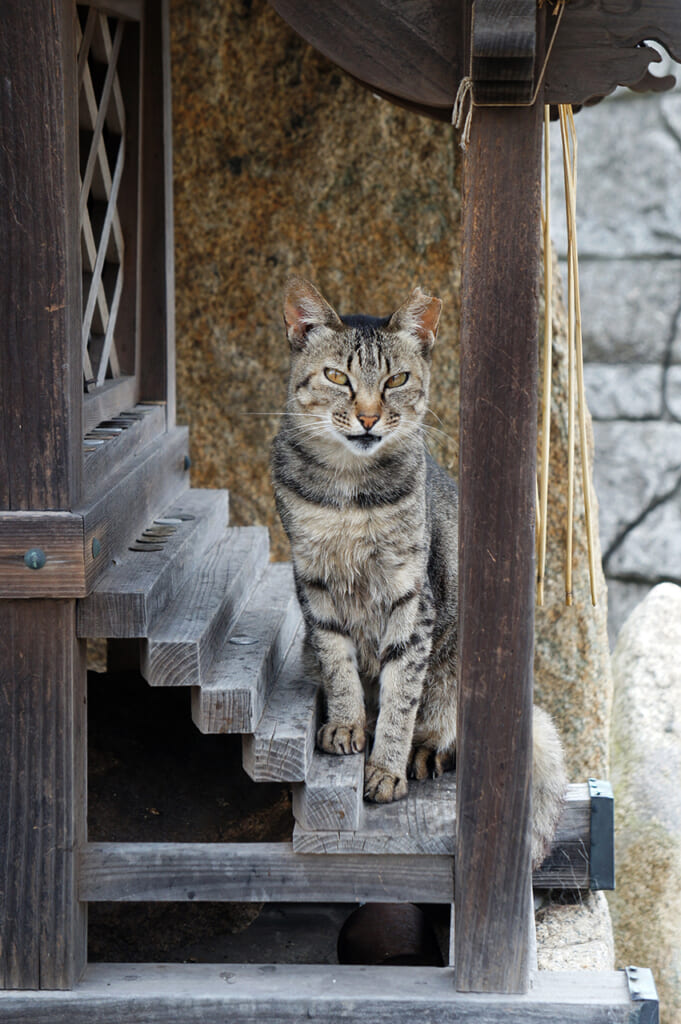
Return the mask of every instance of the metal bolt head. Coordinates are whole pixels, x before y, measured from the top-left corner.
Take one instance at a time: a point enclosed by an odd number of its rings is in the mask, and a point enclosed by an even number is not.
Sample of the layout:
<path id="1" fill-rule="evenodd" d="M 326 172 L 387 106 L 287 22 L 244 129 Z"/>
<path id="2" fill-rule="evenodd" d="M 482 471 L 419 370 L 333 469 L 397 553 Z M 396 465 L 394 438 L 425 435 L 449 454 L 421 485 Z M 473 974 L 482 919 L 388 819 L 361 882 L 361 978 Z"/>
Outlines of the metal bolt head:
<path id="1" fill-rule="evenodd" d="M 184 464 L 184 470 L 187 471 L 190 469 L 191 465 L 191 459 L 190 457 L 187 453 L 184 457 L 183 466 Z"/>
<path id="2" fill-rule="evenodd" d="M 92 555 L 95 559 L 101 552 L 101 544 L 97 537 L 93 538 L 91 547 Z"/>
<path id="3" fill-rule="evenodd" d="M 24 556 L 24 563 L 30 568 L 36 570 L 41 569 L 46 563 L 46 553 L 40 548 L 36 547 L 28 550 Z"/>
<path id="4" fill-rule="evenodd" d="M 229 640 L 230 644 L 246 646 L 253 645 L 257 643 L 257 639 L 243 634 L 239 634 L 232 636 Z"/>

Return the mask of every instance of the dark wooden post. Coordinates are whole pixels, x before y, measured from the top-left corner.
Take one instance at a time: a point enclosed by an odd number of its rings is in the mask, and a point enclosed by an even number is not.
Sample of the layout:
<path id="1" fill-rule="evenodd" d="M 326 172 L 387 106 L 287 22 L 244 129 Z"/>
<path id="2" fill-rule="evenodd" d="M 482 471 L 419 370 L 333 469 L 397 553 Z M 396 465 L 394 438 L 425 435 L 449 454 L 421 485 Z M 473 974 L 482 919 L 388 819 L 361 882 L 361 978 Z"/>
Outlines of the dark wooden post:
<path id="1" fill-rule="evenodd" d="M 71 0 L 5 0 L 0 11 L 0 208 L 0 360 L 0 507 L 9 510 L 73 510 L 81 494 L 82 409 L 81 310 L 78 222 L 77 112 L 74 7 Z M 85 909 L 77 899 L 76 857 L 85 836 L 85 669 L 82 645 L 75 636 L 75 600 L 0 600 L 0 988 L 64 988 L 72 986 L 84 966 L 86 953 Z"/>
<path id="2" fill-rule="evenodd" d="M 534 561 L 538 286 L 539 256 L 541 102 L 530 108 L 475 108 L 465 164 L 461 352 L 460 516 L 460 669 L 458 717 L 455 942 L 456 987 L 459 991 L 524 992 L 529 984 L 528 941 L 531 918 L 530 825 L 531 727 L 535 566 Z"/>

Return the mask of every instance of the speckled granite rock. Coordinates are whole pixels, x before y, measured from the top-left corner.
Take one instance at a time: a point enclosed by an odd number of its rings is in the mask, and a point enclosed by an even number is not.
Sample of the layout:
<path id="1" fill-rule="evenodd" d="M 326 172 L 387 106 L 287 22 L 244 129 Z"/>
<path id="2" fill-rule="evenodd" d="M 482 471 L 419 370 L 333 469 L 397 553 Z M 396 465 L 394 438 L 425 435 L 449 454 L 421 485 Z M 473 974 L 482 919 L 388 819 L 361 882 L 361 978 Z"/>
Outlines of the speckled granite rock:
<path id="1" fill-rule="evenodd" d="M 450 128 L 410 114 L 376 98 L 304 44 L 263 0 L 226 0 L 220 3 L 171 0 L 173 76 L 178 389 L 178 417 L 191 428 L 194 486 L 230 487 L 232 522 L 269 525 L 276 557 L 288 557 L 285 539 L 275 514 L 268 469 L 269 446 L 285 399 L 288 353 L 280 312 L 284 283 L 293 270 L 313 280 L 340 311 L 384 314 L 394 309 L 417 283 L 445 300 L 436 361 L 433 426 L 451 435 L 449 441 L 434 433 L 435 448 L 450 466 L 456 466 L 458 423 L 457 293 L 459 277 L 459 193 L 457 183 L 458 146 Z"/>
<path id="2" fill-rule="evenodd" d="M 594 776 L 608 778 L 608 738 L 612 683 L 607 633 L 607 592 L 602 571 L 598 530 L 598 512 L 594 497 L 594 521 L 597 605 L 591 605 L 583 495 L 580 463 L 576 461 L 573 543 L 573 606 L 566 606 L 564 576 L 567 498 L 567 335 L 565 314 L 559 283 L 554 294 L 553 382 L 546 580 L 544 606 L 536 609 L 535 686 L 536 700 L 554 716 L 564 741 L 569 775 L 575 781 Z M 589 465 L 594 460 L 589 417 Z"/>
<path id="3" fill-rule="evenodd" d="M 621 630 L 613 658 L 615 685 L 612 739 L 612 779 L 615 796 L 616 855 L 618 868 L 617 890 L 610 897 L 618 963 L 637 962 L 653 970 L 661 1001 L 661 1020 L 666 1024 L 681 1024 L 681 764 L 681 588 L 669 582 L 656 586 L 632 613 Z"/>
<path id="4" fill-rule="evenodd" d="M 614 952 L 612 926 L 606 898 L 603 892 L 578 894 L 577 899 L 549 902 L 536 913 L 537 951 L 538 969 L 549 971 L 597 970 L 612 970 L 614 966 Z"/>

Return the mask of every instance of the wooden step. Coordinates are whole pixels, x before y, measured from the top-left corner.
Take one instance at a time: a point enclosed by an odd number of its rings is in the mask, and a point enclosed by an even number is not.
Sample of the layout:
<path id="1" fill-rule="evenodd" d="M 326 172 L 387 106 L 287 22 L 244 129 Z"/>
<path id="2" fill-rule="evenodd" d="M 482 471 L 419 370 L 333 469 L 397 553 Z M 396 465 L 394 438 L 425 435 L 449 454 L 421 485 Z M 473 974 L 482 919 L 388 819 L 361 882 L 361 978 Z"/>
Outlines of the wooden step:
<path id="1" fill-rule="evenodd" d="M 297 823 L 308 833 L 336 831 L 355 832 L 360 829 L 363 819 L 363 804 L 364 754 L 337 756 L 315 750 L 308 775 L 304 783 L 296 784 L 293 788 L 293 812 Z"/>
<path id="2" fill-rule="evenodd" d="M 140 665 L 142 673 L 149 683 L 156 686 L 200 686 L 203 677 L 210 669 L 216 654 L 248 599 L 253 587 L 264 570 L 268 560 L 269 540 L 267 529 L 259 527 L 229 528 L 221 540 L 206 551 L 180 591 L 149 629 L 148 638 L 142 641 Z"/>
<path id="3" fill-rule="evenodd" d="M 276 781 L 299 782 L 306 778 L 313 755 L 317 728 L 319 679 L 304 658 L 304 629 L 302 625 L 297 631 L 281 671 L 270 691 L 264 711 L 254 733 L 243 737 L 243 768 L 254 781 Z"/>
<path id="4" fill-rule="evenodd" d="M 130 550 L 104 573 L 90 595 L 78 603 L 78 635 L 82 637 L 99 637 L 114 638 L 147 636 L 152 622 L 157 618 L 208 548 L 218 543 L 227 528 L 229 512 L 229 496 L 226 490 L 190 489 L 158 516 L 150 521 L 135 550 Z"/>
<path id="5" fill-rule="evenodd" d="M 280 670 L 296 631 L 301 623 L 301 615 L 295 592 L 291 564 L 278 563 L 267 567 L 202 684 L 192 690 L 192 718 L 202 733 L 254 733 L 262 714 L 267 693 Z"/>
<path id="6" fill-rule="evenodd" d="M 311 794 L 306 793 L 307 785 L 296 787 L 294 798 L 295 825 L 293 835 L 294 852 L 308 854 L 337 853 L 453 855 L 455 846 L 455 816 L 456 776 L 451 772 L 436 780 L 411 781 L 407 798 L 392 804 L 380 805 L 362 802 L 362 784 L 353 790 L 363 759 L 359 756 L 333 758 L 329 755 L 315 754 L 311 774 Z M 592 850 L 591 822 L 592 806 L 589 786 L 585 783 L 568 786 L 565 804 L 550 854 L 533 877 L 534 887 L 582 889 L 594 887 L 590 869 Z M 306 822 L 323 821 L 326 812 L 317 799 L 317 791 L 324 792 L 324 780 L 330 780 L 336 772 L 341 783 L 336 801 L 328 794 L 331 807 L 327 817 L 332 821 L 334 807 L 340 807 L 346 816 L 360 821 L 354 832 L 340 824 L 326 828 L 306 826 Z M 352 762 L 347 770 L 332 764 L 321 767 L 321 760 Z M 353 792 L 357 793 L 356 804 L 352 802 Z"/>

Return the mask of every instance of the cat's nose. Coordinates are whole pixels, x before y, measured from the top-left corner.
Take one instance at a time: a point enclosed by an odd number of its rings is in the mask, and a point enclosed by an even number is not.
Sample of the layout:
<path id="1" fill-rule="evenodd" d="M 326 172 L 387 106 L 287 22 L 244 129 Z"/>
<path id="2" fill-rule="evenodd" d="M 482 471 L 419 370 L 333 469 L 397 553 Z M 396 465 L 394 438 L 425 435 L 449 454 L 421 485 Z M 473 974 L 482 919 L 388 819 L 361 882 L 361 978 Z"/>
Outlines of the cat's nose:
<path id="1" fill-rule="evenodd" d="M 361 413 L 357 413 L 357 418 L 367 432 L 378 422 L 379 416 Z"/>

